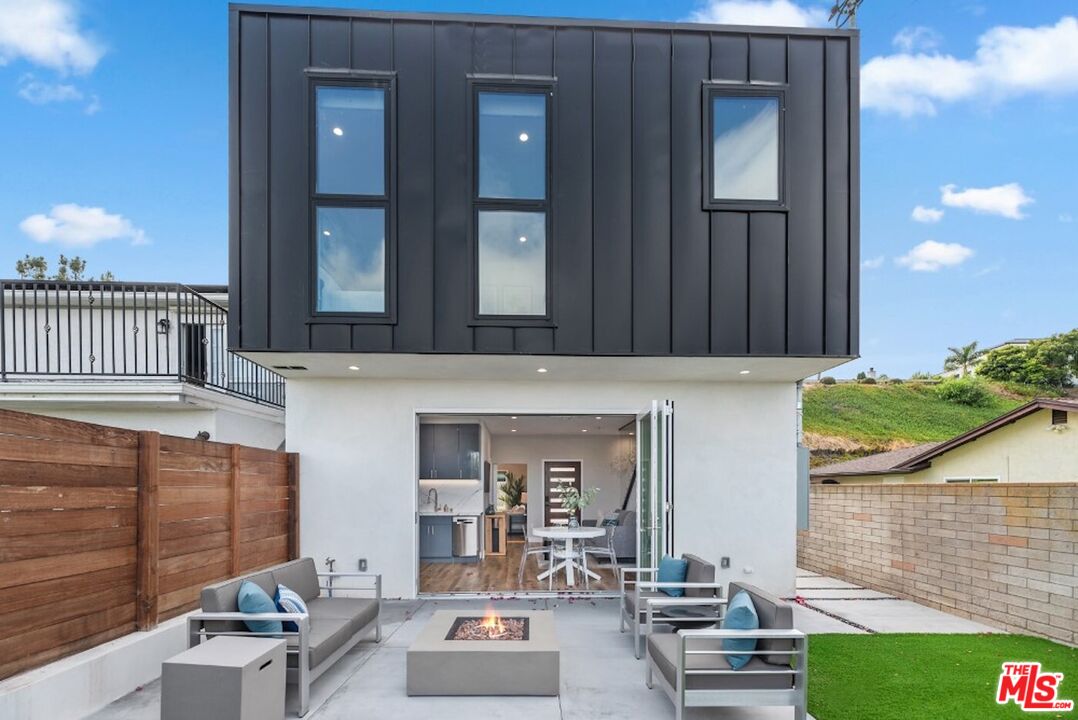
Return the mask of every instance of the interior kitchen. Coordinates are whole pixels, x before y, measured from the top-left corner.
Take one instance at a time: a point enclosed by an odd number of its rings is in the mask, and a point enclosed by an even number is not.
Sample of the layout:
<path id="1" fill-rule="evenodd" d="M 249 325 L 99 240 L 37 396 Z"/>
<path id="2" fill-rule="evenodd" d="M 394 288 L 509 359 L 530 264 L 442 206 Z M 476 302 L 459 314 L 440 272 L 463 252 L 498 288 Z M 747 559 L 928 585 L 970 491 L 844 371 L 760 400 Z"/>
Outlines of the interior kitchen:
<path id="1" fill-rule="evenodd" d="M 636 555 L 635 417 L 630 415 L 428 415 L 417 418 L 417 511 L 419 593 L 429 595 L 505 592 L 604 592 L 616 588 L 615 571 L 617 561 L 631 562 Z M 592 529 L 576 531 L 589 537 L 576 542 L 538 537 L 550 528 L 566 528 L 573 525 Z M 566 502 L 565 490 L 576 491 L 576 502 Z M 573 563 L 576 573 L 564 571 L 565 562 Z M 586 560 L 590 572 L 585 576 L 581 571 Z M 573 557 L 554 556 L 564 551 Z"/>

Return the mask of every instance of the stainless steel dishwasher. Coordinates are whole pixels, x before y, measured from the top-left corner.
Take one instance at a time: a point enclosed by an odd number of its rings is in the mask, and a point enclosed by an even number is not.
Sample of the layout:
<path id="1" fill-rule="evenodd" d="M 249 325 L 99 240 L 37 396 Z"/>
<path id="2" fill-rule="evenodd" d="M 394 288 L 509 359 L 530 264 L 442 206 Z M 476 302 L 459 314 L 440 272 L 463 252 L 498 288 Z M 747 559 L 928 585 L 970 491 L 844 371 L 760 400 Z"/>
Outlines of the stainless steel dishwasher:
<path id="1" fill-rule="evenodd" d="M 478 524 L 476 516 L 459 516 L 454 518 L 453 532 L 452 553 L 454 557 L 473 557 L 478 555 Z"/>

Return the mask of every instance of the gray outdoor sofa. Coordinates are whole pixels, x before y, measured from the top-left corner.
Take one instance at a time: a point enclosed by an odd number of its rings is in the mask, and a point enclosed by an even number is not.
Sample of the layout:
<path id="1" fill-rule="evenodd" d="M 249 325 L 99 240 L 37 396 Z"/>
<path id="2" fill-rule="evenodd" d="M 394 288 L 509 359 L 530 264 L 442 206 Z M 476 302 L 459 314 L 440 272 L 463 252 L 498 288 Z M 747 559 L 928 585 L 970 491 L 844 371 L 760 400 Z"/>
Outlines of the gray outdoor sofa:
<path id="1" fill-rule="evenodd" d="M 804 720 L 807 716 L 807 636 L 793 628 L 792 608 L 788 603 L 750 584 L 731 581 L 728 592 L 729 599 L 743 589 L 750 595 L 759 619 L 759 630 L 698 629 L 651 633 L 647 639 L 646 681 L 649 688 L 657 681 L 674 704 L 677 720 L 681 720 L 686 707 L 730 707 L 793 706 L 795 720 Z M 722 641 L 729 638 L 758 638 L 755 651 L 723 650 Z M 736 670 L 731 668 L 725 657 L 732 655 L 753 655 L 747 664 Z"/>
<path id="2" fill-rule="evenodd" d="M 381 641 L 381 575 L 365 573 L 318 573 L 312 558 L 302 558 L 206 587 L 201 591 L 201 610 L 188 616 L 189 648 L 214 635 L 264 635 L 248 631 L 242 620 L 277 620 L 295 623 L 299 629 L 271 635 L 287 640 L 287 682 L 298 685 L 298 715 L 305 715 L 308 709 L 311 683 L 361 640 L 372 637 L 376 643 Z M 284 613 L 243 614 L 237 607 L 238 590 L 243 580 L 251 580 L 273 597 L 278 584 L 283 584 L 300 595 L 308 607 L 309 615 Z M 336 582 L 345 578 L 357 578 L 369 582 L 367 587 L 347 587 Z M 373 592 L 373 597 L 345 597 L 340 593 Z"/>

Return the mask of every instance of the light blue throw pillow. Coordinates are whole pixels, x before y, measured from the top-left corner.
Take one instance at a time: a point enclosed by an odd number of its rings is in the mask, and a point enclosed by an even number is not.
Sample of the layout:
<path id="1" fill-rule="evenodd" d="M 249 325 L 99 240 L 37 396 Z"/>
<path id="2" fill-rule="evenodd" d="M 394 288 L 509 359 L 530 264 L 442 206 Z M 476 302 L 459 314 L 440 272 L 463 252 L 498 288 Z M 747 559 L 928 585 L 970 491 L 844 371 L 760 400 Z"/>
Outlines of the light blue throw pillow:
<path id="1" fill-rule="evenodd" d="M 292 613 L 309 614 L 308 609 L 303 599 L 299 594 L 282 584 L 278 584 L 274 599 L 277 609 L 281 612 Z M 293 631 L 298 631 L 297 623 L 289 621 L 283 622 L 284 630 Z"/>
<path id="2" fill-rule="evenodd" d="M 684 559 L 679 559 L 668 556 L 663 556 L 658 567 L 657 582 L 662 583 L 684 583 L 686 579 L 688 567 L 688 561 Z M 684 588 L 659 588 L 662 592 L 672 597 L 682 597 L 684 594 Z"/>
<path id="3" fill-rule="evenodd" d="M 743 590 L 735 594 L 728 604 L 725 616 L 721 625 L 722 629 L 739 630 L 759 630 L 759 619 L 753 603 L 749 594 Z M 722 648 L 726 651 L 735 651 L 750 652 L 756 650 L 757 638 L 735 638 L 722 640 Z M 736 670 L 745 666 L 752 659 L 753 655 L 726 655 L 725 657 L 731 668 Z"/>
<path id="4" fill-rule="evenodd" d="M 253 582 L 245 580 L 240 587 L 237 599 L 237 603 L 240 611 L 246 613 L 277 613 L 278 609 L 273 600 L 263 589 Z M 251 632 L 270 633 L 280 633 L 284 630 L 280 621 L 245 621 L 245 624 Z"/>

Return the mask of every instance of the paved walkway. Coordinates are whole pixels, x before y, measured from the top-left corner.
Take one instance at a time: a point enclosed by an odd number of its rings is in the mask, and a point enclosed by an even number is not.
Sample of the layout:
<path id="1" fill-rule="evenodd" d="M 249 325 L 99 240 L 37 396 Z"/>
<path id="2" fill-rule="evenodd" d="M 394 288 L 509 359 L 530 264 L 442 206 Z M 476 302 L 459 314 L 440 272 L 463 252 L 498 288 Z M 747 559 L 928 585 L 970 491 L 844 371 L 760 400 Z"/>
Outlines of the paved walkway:
<path id="1" fill-rule="evenodd" d="M 808 633 L 840 632 L 857 633 L 869 632 L 890 633 L 998 633 L 1003 631 L 982 624 L 840 580 L 799 569 L 797 580 L 797 591 L 804 604 L 795 608 L 795 626 Z"/>

